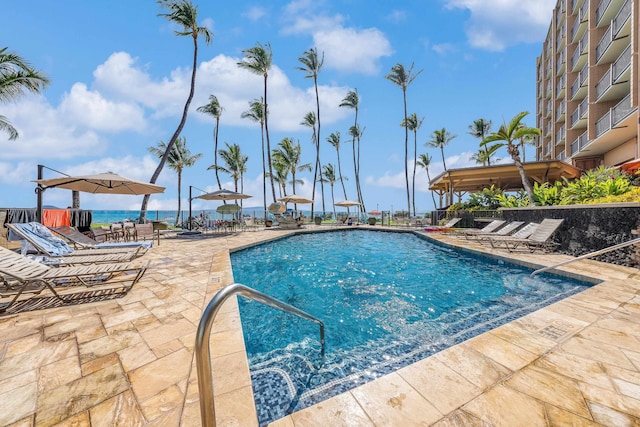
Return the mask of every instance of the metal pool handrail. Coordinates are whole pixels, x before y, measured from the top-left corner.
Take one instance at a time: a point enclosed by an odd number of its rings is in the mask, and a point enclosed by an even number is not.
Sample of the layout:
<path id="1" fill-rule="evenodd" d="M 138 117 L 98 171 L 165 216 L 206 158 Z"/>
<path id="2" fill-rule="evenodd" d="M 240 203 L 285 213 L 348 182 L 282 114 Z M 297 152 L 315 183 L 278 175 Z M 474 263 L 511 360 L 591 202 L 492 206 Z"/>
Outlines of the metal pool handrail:
<path id="1" fill-rule="evenodd" d="M 545 271 L 553 269 L 560 266 L 568 264 L 572 262 L 588 258 L 606 253 L 615 250 L 628 246 L 635 244 L 640 244 L 640 237 L 632 240 L 618 244 L 596 251 L 587 254 L 565 261 L 558 263 L 554 265 L 538 269 L 531 273 L 529 277 L 533 277 L 538 274 Z"/>
<path id="2" fill-rule="evenodd" d="M 238 294 L 250 299 L 319 324 L 320 328 L 321 355 L 324 359 L 325 351 L 324 323 L 320 320 L 295 307 L 280 301 L 270 296 L 238 283 L 234 283 L 225 287 L 217 292 L 204 311 L 197 330 L 195 348 L 202 425 L 206 427 L 215 427 L 215 415 L 210 347 L 210 338 L 211 330 L 215 317 L 223 303 L 231 296 Z"/>

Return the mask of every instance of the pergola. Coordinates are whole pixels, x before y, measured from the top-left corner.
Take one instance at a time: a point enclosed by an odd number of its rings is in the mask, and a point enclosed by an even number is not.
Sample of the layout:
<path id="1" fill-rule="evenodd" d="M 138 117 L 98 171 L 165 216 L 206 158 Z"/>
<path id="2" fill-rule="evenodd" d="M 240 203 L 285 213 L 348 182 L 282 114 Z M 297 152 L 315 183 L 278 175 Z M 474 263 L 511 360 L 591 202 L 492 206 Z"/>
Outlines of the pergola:
<path id="1" fill-rule="evenodd" d="M 440 197 L 441 203 L 443 194 L 458 194 L 459 199 L 465 192 L 477 192 L 492 185 L 505 191 L 517 191 L 523 188 L 521 178 L 515 164 L 502 164 L 497 165 L 447 170 L 430 181 L 429 189 L 436 192 Z M 523 164 L 526 174 L 530 181 L 541 183 L 547 182 L 552 183 L 563 178 L 571 179 L 580 177 L 581 170 L 562 161 L 556 160 L 549 161 L 531 162 Z"/>

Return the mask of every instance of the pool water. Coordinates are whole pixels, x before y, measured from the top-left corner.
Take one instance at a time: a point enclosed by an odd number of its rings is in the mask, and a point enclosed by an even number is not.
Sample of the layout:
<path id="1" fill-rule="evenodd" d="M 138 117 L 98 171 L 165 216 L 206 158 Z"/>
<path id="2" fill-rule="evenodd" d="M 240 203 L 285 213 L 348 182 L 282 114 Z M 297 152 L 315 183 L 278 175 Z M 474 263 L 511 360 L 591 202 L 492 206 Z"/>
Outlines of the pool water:
<path id="1" fill-rule="evenodd" d="M 231 258 L 235 281 L 258 290 L 309 313 L 326 323 L 326 358 L 320 358 L 319 325 L 239 297 L 241 316 L 259 420 L 262 425 L 365 383 L 585 289 L 592 284 L 549 275 L 529 277 L 530 270 L 498 260 L 470 254 L 432 243 L 414 234 L 353 230 L 298 235 L 233 253 Z"/>

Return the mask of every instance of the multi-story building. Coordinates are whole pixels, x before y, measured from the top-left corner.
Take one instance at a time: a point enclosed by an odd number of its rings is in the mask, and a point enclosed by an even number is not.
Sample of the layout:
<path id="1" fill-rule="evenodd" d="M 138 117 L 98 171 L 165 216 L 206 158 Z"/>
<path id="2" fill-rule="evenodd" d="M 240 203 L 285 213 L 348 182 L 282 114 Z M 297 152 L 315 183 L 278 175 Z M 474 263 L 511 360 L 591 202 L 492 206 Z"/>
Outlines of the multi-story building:
<path id="1" fill-rule="evenodd" d="M 553 17 L 541 54 L 537 59 L 536 126 L 543 132 L 537 141 L 536 160 L 564 160 L 581 169 L 590 169 L 600 165 L 615 166 L 640 158 L 639 129 L 640 68 L 639 63 L 640 0 L 559 0 L 553 12 Z"/>

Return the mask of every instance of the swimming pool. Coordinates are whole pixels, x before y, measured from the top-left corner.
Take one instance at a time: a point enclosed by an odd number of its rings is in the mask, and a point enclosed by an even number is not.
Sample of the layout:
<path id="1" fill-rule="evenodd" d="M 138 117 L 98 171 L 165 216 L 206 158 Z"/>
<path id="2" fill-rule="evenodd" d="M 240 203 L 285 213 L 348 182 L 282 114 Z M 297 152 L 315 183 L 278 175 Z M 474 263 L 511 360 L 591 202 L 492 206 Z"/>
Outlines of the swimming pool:
<path id="1" fill-rule="evenodd" d="M 532 279 L 526 269 L 497 260 L 469 254 L 431 243 L 413 234 L 350 230 L 300 235 L 248 249 L 232 254 L 232 264 L 235 280 L 297 307 L 324 321 L 326 327 L 327 353 L 324 362 L 320 357 L 317 325 L 240 298 L 240 310 L 259 420 L 261 425 L 367 382 L 587 288 L 589 284 L 548 275 Z"/>

